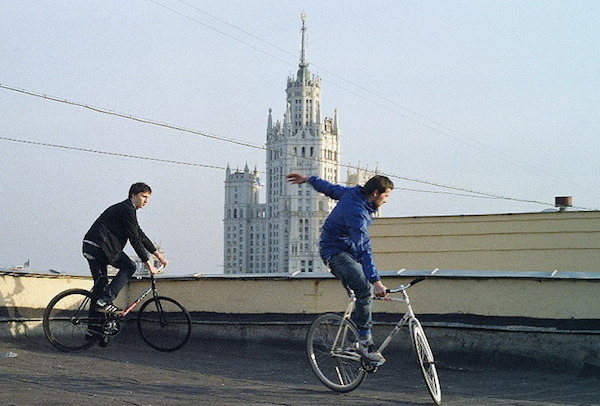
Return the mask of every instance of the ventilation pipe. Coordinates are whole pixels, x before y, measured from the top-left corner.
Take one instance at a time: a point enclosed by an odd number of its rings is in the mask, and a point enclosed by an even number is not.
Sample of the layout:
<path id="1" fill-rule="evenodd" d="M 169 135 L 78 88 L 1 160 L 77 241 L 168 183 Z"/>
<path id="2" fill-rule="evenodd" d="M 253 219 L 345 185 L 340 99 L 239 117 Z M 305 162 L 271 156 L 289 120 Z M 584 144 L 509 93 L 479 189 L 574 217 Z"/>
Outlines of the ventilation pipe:
<path id="1" fill-rule="evenodd" d="M 555 197 L 555 207 L 557 207 L 560 212 L 564 211 L 568 208 L 572 207 L 572 196 L 557 196 L 559 197 Z"/>

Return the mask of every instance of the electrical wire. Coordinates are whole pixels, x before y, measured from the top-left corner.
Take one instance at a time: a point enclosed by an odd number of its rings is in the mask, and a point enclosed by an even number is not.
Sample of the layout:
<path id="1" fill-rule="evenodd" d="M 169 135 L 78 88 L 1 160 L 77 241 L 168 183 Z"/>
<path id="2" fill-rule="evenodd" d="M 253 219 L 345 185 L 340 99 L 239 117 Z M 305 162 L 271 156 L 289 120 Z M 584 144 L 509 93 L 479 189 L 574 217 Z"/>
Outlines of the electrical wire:
<path id="1" fill-rule="evenodd" d="M 330 83 L 336 87 L 392 113 L 403 117 L 417 124 L 441 135 L 468 146 L 483 153 L 494 157 L 521 169 L 556 183 L 575 187 L 593 193 L 597 193 L 596 191 L 557 177 L 550 174 L 546 171 L 490 146 L 480 141 L 467 136 L 443 124 L 431 119 L 369 89 L 345 78 L 314 63 L 312 65 L 322 71 L 383 102 L 378 101 L 361 93 L 340 85 L 326 78 L 321 78 L 325 82 Z M 153 3 L 161 7 L 223 35 L 287 65 L 292 63 L 261 49 L 222 30 L 216 28 L 199 20 L 165 5 L 156 0 L 149 0 Z M 233 24 L 183 0 L 176 0 L 180 3 L 219 22 L 245 35 L 285 54 L 292 57 L 298 56 Z"/>
<path id="2" fill-rule="evenodd" d="M 251 148 L 264 150 L 267 149 L 263 146 L 247 142 L 208 133 L 183 127 L 165 123 L 162 123 L 157 121 L 117 112 L 107 109 L 93 106 L 61 98 L 10 86 L 0 83 L 0 88 L 52 101 L 79 107 L 100 113 L 114 116 L 138 122 L 189 133 L 213 139 Z"/>
<path id="3" fill-rule="evenodd" d="M 124 158 L 130 158 L 149 161 L 172 164 L 207 168 L 224 170 L 227 168 L 219 166 L 204 164 L 185 162 L 158 158 L 154 158 L 135 155 L 111 152 L 93 149 L 89 149 L 78 147 L 68 146 L 57 144 L 24 140 L 5 137 L 0 136 L 0 140 L 32 145 L 55 148 L 90 153 L 113 156 Z"/>
<path id="4" fill-rule="evenodd" d="M 264 146 L 194 130 L 170 124 L 159 122 L 88 105 L 12 87 L 0 84 L 0 87 L 18 92 L 80 107 L 104 114 L 108 114 L 131 120 L 175 130 L 182 131 L 242 146 L 263 150 L 268 150 Z M 419 118 L 418 119 L 402 113 L 365 96 L 346 88 L 342 89 L 379 106 L 401 115 L 427 128 L 445 135 L 458 141 L 459 139 L 443 132 L 440 128 L 451 132 L 455 132 L 447 127 L 377 94 L 338 75 L 325 69 L 321 68 L 325 72 L 351 85 L 407 112 Z M 431 186 L 463 192 L 459 195 L 465 196 L 481 197 L 547 205 L 548 203 L 539 201 L 519 199 L 453 186 L 392 174 L 387 174 L 387 176 L 411 182 L 421 183 Z M 149 0 L 153 3 L 194 22 L 202 25 L 271 57 L 287 64 L 289 62 L 229 34 L 178 11 L 155 0 Z M 228 26 L 291 56 L 295 55 L 238 27 L 182 0 L 178 1 Z M 110 153 L 105 151 L 78 149 L 84 152 L 96 152 L 110 155 L 134 157 L 140 159 L 148 159 L 165 162 L 175 163 L 175 161 L 164 160 Z M 514 158 L 502 152 L 491 149 L 497 154 L 501 154 L 510 160 Z M 187 165 L 211 167 L 210 165 L 196 164 L 179 162 Z M 51 146 L 77 150 L 77 148 L 47 144 Z M 491 148 L 482 143 L 469 139 L 484 148 Z M 349 168 L 357 169 L 349 165 L 341 165 Z M 481 152 L 490 153 L 487 151 L 479 148 Z M 524 169 L 528 169 L 522 165 L 517 165 Z M 464 138 L 469 138 L 458 134 Z"/>
<path id="5" fill-rule="evenodd" d="M 220 166 L 196 163 L 156 158 L 120 153 L 78 147 L 68 146 L 57 144 L 18 139 L 0 136 L 0 140 L 30 145 L 54 148 L 74 151 L 126 158 L 136 159 L 155 162 L 171 164 L 222 170 L 226 170 L 228 168 Z M 441 191 L 421 190 L 402 187 L 396 189 L 421 193 L 426 193 L 450 195 L 465 197 L 491 199 L 496 199 L 496 197 L 488 196 L 479 196 L 470 194 Z M 343 165 L 350 169 L 358 169 L 349 165 L 348 165 Z M 540 202 L 540 204 L 547 204 Z"/>
<path id="6" fill-rule="evenodd" d="M 185 132 L 241 146 L 253 148 L 267 151 L 268 150 L 265 146 L 261 146 L 247 142 L 220 136 L 171 124 L 159 122 L 151 119 L 142 118 L 127 114 L 115 112 L 107 109 L 93 106 L 61 98 L 14 87 L 0 83 L 0 88 L 31 96 L 87 109 L 100 113 L 114 116 L 146 124 L 153 125 L 173 130 Z M 462 196 L 483 197 L 493 199 L 535 204 L 548 206 L 548 202 L 515 198 L 453 186 L 446 185 L 436 182 L 422 180 L 394 174 L 381 173 L 381 174 L 396 179 L 423 184 L 430 186 L 462 192 Z M 98 153 L 102 154 L 132 158 L 149 160 L 168 163 L 175 163 L 184 165 L 197 166 L 219 169 L 225 168 L 210 165 L 186 163 L 185 162 L 145 157 L 95 150 L 29 141 L 20 140 L 4 137 L 0 137 L 0 139 L 8 141 L 19 142 L 36 145 Z M 353 166 L 340 164 L 341 167 L 352 169 L 359 169 Z M 325 160 L 317 158 L 310 158 L 318 162 L 324 162 Z M 287 155 L 294 156 L 292 153 Z"/>

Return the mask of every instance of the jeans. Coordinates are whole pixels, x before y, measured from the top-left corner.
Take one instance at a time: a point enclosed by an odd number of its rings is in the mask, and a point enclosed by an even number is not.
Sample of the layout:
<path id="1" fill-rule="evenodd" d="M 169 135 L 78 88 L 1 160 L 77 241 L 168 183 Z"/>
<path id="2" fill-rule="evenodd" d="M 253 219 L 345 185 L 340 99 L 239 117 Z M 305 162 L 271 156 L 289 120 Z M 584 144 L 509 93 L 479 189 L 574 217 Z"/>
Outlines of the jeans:
<path id="1" fill-rule="evenodd" d="M 110 303 L 114 301 L 124 286 L 125 286 L 136 271 L 136 265 L 123 251 L 115 262 L 110 264 L 120 271 L 112 278 L 112 282 L 108 283 L 107 268 L 109 264 L 101 250 L 98 248 L 84 243 L 83 249 L 84 255 L 88 262 L 94 281 L 94 286 L 92 291 L 98 298 Z"/>
<path id="2" fill-rule="evenodd" d="M 352 321 L 357 325 L 360 335 L 362 336 L 369 335 L 372 327 L 372 315 L 371 311 L 372 299 L 372 285 L 367 279 L 362 269 L 362 265 L 358 262 L 350 255 L 346 253 L 340 253 L 331 257 L 327 262 L 332 274 L 346 287 L 350 289 L 354 292 L 356 298 L 355 307 L 351 317 Z"/>

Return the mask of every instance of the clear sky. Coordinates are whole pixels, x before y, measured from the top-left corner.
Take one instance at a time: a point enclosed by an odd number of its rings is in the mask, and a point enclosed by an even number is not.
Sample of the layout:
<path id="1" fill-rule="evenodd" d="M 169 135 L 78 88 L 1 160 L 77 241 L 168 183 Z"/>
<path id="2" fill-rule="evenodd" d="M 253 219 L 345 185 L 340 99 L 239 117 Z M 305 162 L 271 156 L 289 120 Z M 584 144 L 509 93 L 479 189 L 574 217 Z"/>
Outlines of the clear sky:
<path id="1" fill-rule="evenodd" d="M 195 0 L 65 1 L 11 0 L 3 2 L 0 26 L 0 266 L 21 265 L 29 259 L 32 269 L 87 273 L 87 265 L 80 253 L 81 237 L 104 208 L 126 198 L 129 184 L 141 180 L 151 185 L 154 191 L 149 204 L 137 216 L 147 235 L 164 246 L 173 274 L 222 273 L 224 167 L 265 170 L 265 141 L 268 110 L 273 109 L 274 120 L 284 119 L 286 78 L 298 70 L 302 10 L 307 13 L 309 70 L 322 79 L 322 117 L 340 116 L 342 164 L 375 168 L 391 176 L 397 187 L 382 215 L 405 216 L 537 212 L 554 207 L 554 196 L 572 196 L 575 207 L 600 210 L 597 180 L 600 174 L 600 1 L 335 1 L 199 1 Z M 114 112 L 151 121 L 144 123 L 106 113 Z M 34 94 L 66 100 L 74 104 L 57 102 Z M 95 106 L 104 112 L 87 109 L 80 105 Z"/>

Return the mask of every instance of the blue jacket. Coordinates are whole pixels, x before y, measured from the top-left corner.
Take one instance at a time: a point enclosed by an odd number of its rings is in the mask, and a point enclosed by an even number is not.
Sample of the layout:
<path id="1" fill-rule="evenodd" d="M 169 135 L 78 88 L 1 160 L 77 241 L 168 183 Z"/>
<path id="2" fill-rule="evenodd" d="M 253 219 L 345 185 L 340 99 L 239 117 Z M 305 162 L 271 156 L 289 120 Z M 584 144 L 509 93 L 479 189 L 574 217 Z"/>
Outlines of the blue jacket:
<path id="1" fill-rule="evenodd" d="M 372 283 L 381 279 L 373 260 L 370 239 L 367 229 L 372 222 L 372 215 L 377 211 L 363 193 L 360 186 L 350 187 L 333 184 L 316 176 L 310 176 L 308 182 L 313 188 L 338 202 L 327 218 L 322 228 L 320 243 L 320 255 L 326 263 L 334 255 L 344 252 L 349 254 L 360 263 L 367 278 Z"/>

